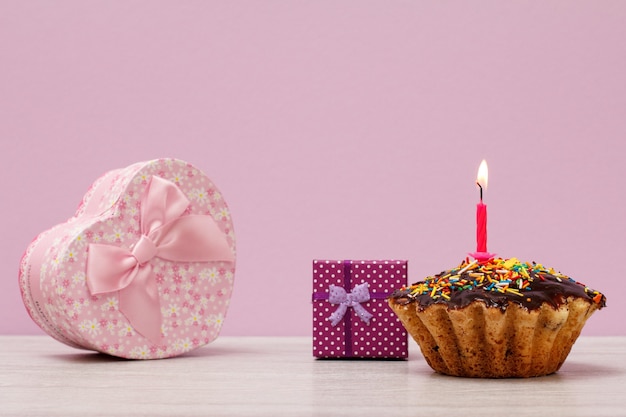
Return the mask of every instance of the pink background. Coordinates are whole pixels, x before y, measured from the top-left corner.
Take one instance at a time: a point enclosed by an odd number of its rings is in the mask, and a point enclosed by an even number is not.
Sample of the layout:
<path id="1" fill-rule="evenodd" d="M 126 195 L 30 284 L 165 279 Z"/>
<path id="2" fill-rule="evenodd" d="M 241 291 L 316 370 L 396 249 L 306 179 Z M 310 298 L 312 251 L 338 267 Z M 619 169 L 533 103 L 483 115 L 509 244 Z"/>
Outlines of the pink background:
<path id="1" fill-rule="evenodd" d="M 93 180 L 109 169 L 163 156 L 182 158 L 202 168 L 221 189 L 231 208 L 238 240 L 238 268 L 233 299 L 222 335 L 311 335 L 311 263 L 313 258 L 408 259 L 411 282 L 456 265 L 475 245 L 476 170 L 483 157 L 490 163 L 490 185 L 485 200 L 489 207 L 489 249 L 503 256 L 543 262 L 607 294 L 609 307 L 593 316 L 583 333 L 587 335 L 626 335 L 625 275 L 626 225 L 626 1 L 334 1 L 151 2 L 0 1 L 0 127 L 2 238 L 0 242 L 0 334 L 40 334 L 22 306 L 17 283 L 18 261 L 34 235 L 69 217 Z"/>

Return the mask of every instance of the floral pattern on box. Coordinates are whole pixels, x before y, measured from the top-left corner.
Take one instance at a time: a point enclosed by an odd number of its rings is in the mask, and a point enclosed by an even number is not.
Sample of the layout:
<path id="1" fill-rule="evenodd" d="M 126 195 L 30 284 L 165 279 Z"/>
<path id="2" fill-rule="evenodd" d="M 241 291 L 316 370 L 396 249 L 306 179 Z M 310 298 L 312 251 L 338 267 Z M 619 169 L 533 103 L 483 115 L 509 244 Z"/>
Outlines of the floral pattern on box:
<path id="1" fill-rule="evenodd" d="M 159 159 L 108 172 L 96 181 L 87 192 L 74 216 L 66 222 L 40 234 L 25 251 L 20 267 L 20 286 L 25 305 L 33 320 L 45 331 L 58 340 L 71 346 L 98 351 L 120 357 L 138 359 L 166 358 L 183 354 L 208 343 L 216 338 L 223 323 L 232 292 L 235 270 L 235 238 L 230 212 L 220 192 L 207 176 L 190 164 L 176 159 Z M 158 182 L 169 190 L 162 196 L 155 190 L 152 196 L 157 206 L 162 203 L 168 216 L 170 193 L 176 193 L 178 203 L 176 219 L 196 217 L 212 227 L 211 231 L 231 255 L 220 258 L 202 255 L 197 261 L 165 259 L 162 254 L 170 240 L 156 247 L 149 241 L 150 257 L 136 261 L 135 269 L 148 268 L 143 275 L 155 291 L 144 295 L 155 309 L 145 313 L 158 315 L 159 328 L 152 329 L 156 337 L 146 337 L 147 329 L 138 331 L 140 316 L 134 326 L 120 304 L 122 292 L 140 285 L 133 282 L 119 291 L 93 293 L 87 272 L 90 260 L 94 264 L 95 247 L 135 253 L 145 233 L 141 224 L 148 191 Z M 203 240 L 207 232 L 203 228 L 191 233 Z M 161 234 L 158 222 L 153 227 Z M 91 275 L 101 274 L 97 267 Z M 128 303 L 126 310 L 137 308 Z M 122 280 L 121 286 L 128 284 Z"/>

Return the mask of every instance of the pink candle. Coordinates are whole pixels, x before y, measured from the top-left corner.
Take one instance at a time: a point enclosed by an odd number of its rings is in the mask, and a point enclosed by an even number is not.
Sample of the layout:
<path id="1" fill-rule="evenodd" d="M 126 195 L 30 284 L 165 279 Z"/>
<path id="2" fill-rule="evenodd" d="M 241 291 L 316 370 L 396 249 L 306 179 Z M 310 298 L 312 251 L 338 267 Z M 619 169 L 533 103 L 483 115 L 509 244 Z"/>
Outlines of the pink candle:
<path id="1" fill-rule="evenodd" d="M 480 190 L 480 201 L 477 205 L 476 217 L 477 225 L 476 233 L 477 245 L 476 252 L 471 255 L 476 259 L 480 261 L 492 258 L 495 255 L 487 252 L 487 206 L 483 202 L 483 190 L 486 190 L 488 181 L 488 168 L 485 160 L 483 160 L 479 167 L 476 183 Z"/>
<path id="2" fill-rule="evenodd" d="M 487 252 L 487 206 L 481 201 L 477 205 L 477 211 L 476 215 L 477 223 L 477 252 Z"/>

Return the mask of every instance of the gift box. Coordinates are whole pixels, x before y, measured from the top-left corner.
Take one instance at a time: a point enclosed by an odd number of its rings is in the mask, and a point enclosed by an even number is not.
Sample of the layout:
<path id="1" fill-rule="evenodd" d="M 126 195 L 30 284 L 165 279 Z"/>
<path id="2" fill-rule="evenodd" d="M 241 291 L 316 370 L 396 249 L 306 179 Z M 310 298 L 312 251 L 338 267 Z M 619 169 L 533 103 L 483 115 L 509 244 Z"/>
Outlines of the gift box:
<path id="1" fill-rule="evenodd" d="M 149 359 L 177 356 L 210 342 L 216 338 L 222 325 L 232 292 L 235 268 L 235 240 L 232 221 L 223 196 L 207 176 L 191 164 L 176 159 L 160 159 L 134 164 L 125 168 L 110 171 L 95 181 L 87 192 L 73 217 L 37 236 L 27 249 L 20 264 L 19 279 L 24 304 L 33 320 L 49 335 L 70 346 L 97 351 L 124 358 Z"/>
<path id="2" fill-rule="evenodd" d="M 401 359 L 408 358 L 407 332 L 388 305 L 387 298 L 395 290 L 407 284 L 407 261 L 397 260 L 363 261 L 313 260 L 313 356 L 320 358 L 390 358 Z"/>

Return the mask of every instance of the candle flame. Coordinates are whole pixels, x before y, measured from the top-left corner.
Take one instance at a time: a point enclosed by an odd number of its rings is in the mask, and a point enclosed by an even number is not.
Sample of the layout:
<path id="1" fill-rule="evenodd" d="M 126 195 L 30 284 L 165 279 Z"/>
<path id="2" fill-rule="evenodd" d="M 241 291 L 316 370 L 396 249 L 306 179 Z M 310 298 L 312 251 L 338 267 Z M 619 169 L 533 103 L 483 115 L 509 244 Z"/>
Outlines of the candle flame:
<path id="1" fill-rule="evenodd" d="M 487 160 L 482 160 L 478 169 L 477 179 L 476 181 L 479 186 L 484 190 L 487 188 L 488 184 L 488 167 L 486 161 Z"/>

